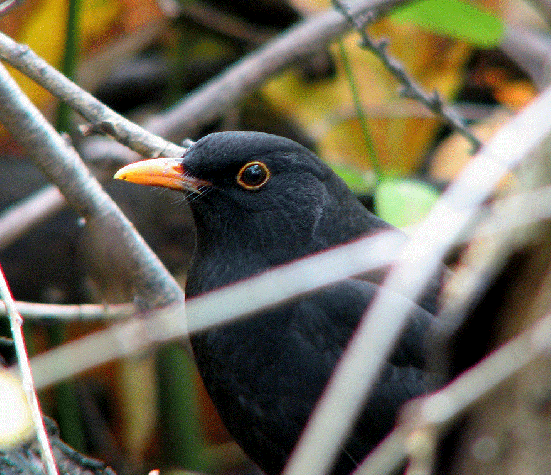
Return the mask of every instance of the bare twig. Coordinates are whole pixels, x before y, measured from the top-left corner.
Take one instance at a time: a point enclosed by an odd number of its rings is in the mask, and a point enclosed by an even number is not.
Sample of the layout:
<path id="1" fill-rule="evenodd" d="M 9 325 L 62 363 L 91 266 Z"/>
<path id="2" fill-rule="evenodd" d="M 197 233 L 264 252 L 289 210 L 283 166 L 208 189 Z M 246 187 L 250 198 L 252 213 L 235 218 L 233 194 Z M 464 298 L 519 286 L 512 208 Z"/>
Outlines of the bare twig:
<path id="1" fill-rule="evenodd" d="M 33 79 L 62 100 L 93 124 L 94 130 L 102 132 L 112 136 L 120 142 L 139 153 L 148 157 L 167 156 L 181 156 L 186 150 L 152 134 L 116 113 L 79 87 L 54 68 L 49 65 L 26 46 L 17 43 L 0 31 L 0 57 Z"/>
<path id="2" fill-rule="evenodd" d="M 551 24 L 551 1 L 549 0 L 530 0 L 530 3 L 534 4 L 534 5 L 540 12 L 543 16 L 545 20 L 548 24 Z"/>
<path id="3" fill-rule="evenodd" d="M 475 217 L 485 200 L 502 177 L 528 155 L 550 133 L 551 124 L 548 120 L 548 111 L 551 106 L 551 88 L 548 88 L 529 106 L 499 131 L 467 166 L 459 177 L 445 192 L 399 253 L 397 263 L 391 270 L 385 282 L 387 287 L 411 299 L 399 302 L 390 298 L 390 294 L 378 294 L 339 362 L 328 387 L 322 396 L 285 470 L 285 474 L 325 473 L 332 463 L 337 452 L 359 412 L 406 322 L 411 306 L 436 271 L 445 254 L 463 230 Z M 335 414 L 341 415 L 336 420 Z"/>
<path id="4" fill-rule="evenodd" d="M 154 117 L 144 124 L 144 128 L 154 133 L 178 142 L 191 135 L 202 125 L 216 119 L 256 89 L 268 78 L 300 60 L 316 52 L 326 44 L 346 31 L 350 26 L 344 18 L 333 10 L 312 17 L 291 28 L 258 50 L 244 57 L 235 66 L 208 82 L 164 113 Z M 0 57 L 26 74 L 72 107 L 100 130 L 111 135 L 137 152 L 149 156 L 181 156 L 182 149 L 157 137 L 150 136 L 141 128 L 115 114 L 39 58 L 27 47 L 16 43 L 7 36 L 0 34 Z M 351 5 L 351 13 L 370 11 L 371 17 L 377 18 L 391 9 L 410 0 L 361 0 Z"/>
<path id="5" fill-rule="evenodd" d="M 56 465 L 42 416 L 39 403 L 34 384 L 22 330 L 23 320 L 18 312 L 14 302 L 7 282 L 2 269 L 0 265 L 0 296 L 3 300 L 5 304 L 10 322 L 12 336 L 14 340 L 16 353 L 18 362 L 18 367 L 23 386 L 31 411 L 32 416 L 41 450 L 42 459 L 48 475 L 56 475 L 58 474 Z"/>
<path id="6" fill-rule="evenodd" d="M 427 430 L 433 432 L 435 428 L 442 429 L 451 423 L 461 414 L 504 381 L 549 351 L 551 344 L 551 314 L 542 318 L 532 327 L 499 348 L 475 366 L 463 373 L 444 388 L 418 401 L 414 401 L 406 412 L 412 419 L 406 418 L 357 469 L 355 475 L 382 475 L 393 472 L 404 461 L 408 451 L 406 447 L 408 438 L 417 433 Z M 385 460 L 393 463 L 384 463 Z"/>
<path id="7" fill-rule="evenodd" d="M 16 240 L 21 237 L 32 227 L 42 222 L 62 208 L 66 203 L 65 199 L 56 186 L 48 185 L 17 203 L 4 210 L 0 215 L 0 250 L 4 249 Z"/>
<path id="8" fill-rule="evenodd" d="M 390 264 L 405 236 L 394 230 L 372 237 L 365 238 L 344 246 L 270 270 L 260 275 L 186 301 L 187 323 L 182 322 L 183 306 L 174 305 L 113 326 L 82 338 L 78 341 L 63 345 L 33 358 L 32 362 L 37 388 L 42 388 L 90 368 L 125 355 L 142 351 L 156 344 L 187 336 L 187 332 L 194 333 L 252 313 L 261 308 L 272 306 L 317 288 L 337 282 L 347 277 Z"/>
<path id="9" fill-rule="evenodd" d="M 304 57 L 318 50 L 350 27 L 344 18 L 332 10 L 313 17 L 290 29 L 259 50 L 248 55 L 234 66 L 187 97 L 166 112 L 147 121 L 144 127 L 152 132 L 179 140 L 192 133 L 200 126 L 218 117 L 262 84 L 267 78 Z M 149 156 L 163 155 L 180 156 L 184 150 L 157 137 L 151 136 L 144 130 L 120 117 L 59 73 L 25 46 L 16 43 L 8 37 L 0 33 L 0 57 L 32 78 L 52 93 L 73 107 L 93 124 L 97 125 L 139 153 Z M 101 157 L 124 156 L 124 162 L 136 160 L 137 156 L 124 150 L 117 144 L 93 138 L 89 142 L 84 142 L 83 155 L 97 157 L 99 149 Z M 390 9 L 409 0 L 362 0 L 353 5 L 352 11 L 370 10 L 374 17 L 378 17 Z M 30 226 L 34 221 L 27 217 L 26 226 Z"/>
<path id="10" fill-rule="evenodd" d="M 264 83 L 266 79 L 316 52 L 348 30 L 350 26 L 344 18 L 333 10 L 328 11 L 311 17 L 290 28 L 259 49 L 245 56 L 231 68 L 212 79 L 165 112 L 147 121 L 144 127 L 153 132 L 177 142 L 195 133 L 200 126 L 217 119 Z M 377 18 L 397 6 L 408 2 L 408 0 L 362 0 L 354 3 L 350 9 L 355 13 L 368 10 L 372 12 L 373 17 Z"/>
<path id="11" fill-rule="evenodd" d="M 7 14 L 20 4 L 21 4 L 23 0 L 5 0 L 0 3 L 0 16 L 3 16 Z"/>
<path id="12" fill-rule="evenodd" d="M 539 90 L 543 89 L 551 82 L 550 69 L 550 61 L 551 41 L 548 36 L 541 32 L 524 29 L 519 27 L 507 26 L 500 44 L 499 48 L 517 64 L 520 68 L 526 72 Z"/>
<path id="13" fill-rule="evenodd" d="M 269 271 L 261 275 L 187 301 L 186 308 L 189 332 L 197 332 L 255 312 L 262 308 L 273 306 L 315 289 L 376 268 L 392 264 L 399 248 L 405 241 L 404 235 L 394 232 L 386 232 L 341 246 Z M 186 336 L 185 329 L 180 324 L 183 311 L 181 307 L 176 306 L 153 312 L 146 317 L 130 321 L 88 336 L 69 346 L 65 345 L 33 358 L 32 362 L 37 386 L 41 388 L 110 360 L 146 349 L 153 344 L 165 342 L 171 339 Z M 511 229 L 502 222 L 511 208 L 521 200 L 531 209 L 530 203 L 536 205 L 534 214 L 524 213 L 511 222 L 511 226 L 524 226 L 551 216 L 551 208 L 540 201 L 551 197 L 551 187 L 547 187 L 525 195 L 512 197 L 496 204 L 490 217 L 474 230 L 478 238 Z M 58 361 L 63 361 L 63 372 L 59 368 Z M 138 340 L 133 337 L 138 333 L 142 336 Z"/>
<path id="14" fill-rule="evenodd" d="M 390 56 L 387 51 L 388 44 L 387 40 L 374 41 L 366 32 L 367 23 L 373 22 L 371 15 L 364 12 L 360 15 L 353 13 L 349 7 L 339 0 L 332 0 L 335 9 L 340 12 L 355 29 L 359 34 L 361 38 L 360 47 L 368 50 L 375 54 L 402 86 L 401 94 L 405 97 L 414 99 L 422 103 L 435 114 L 441 117 L 451 126 L 471 142 L 474 152 L 478 151 L 482 145 L 465 123 L 465 122 L 455 110 L 444 103 L 437 91 L 430 94 L 425 93 L 421 86 L 410 77 L 401 63 L 396 59 Z"/>
<path id="15" fill-rule="evenodd" d="M 3 65 L 0 65 L 0 119 L 16 139 L 27 147 L 35 163 L 60 189 L 69 203 L 86 219 L 88 225 L 93 224 L 113 230 L 112 234 L 120 239 L 120 265 L 126 265 L 134 277 L 138 295 L 152 307 L 158 305 L 183 299 L 183 294 L 179 286 L 109 196 L 102 190 L 100 185 L 84 165 L 77 154 L 44 118 L 36 108 L 20 90 Z"/>
<path id="16" fill-rule="evenodd" d="M 59 319 L 75 321 L 81 320 L 84 321 L 97 320 L 120 319 L 126 318 L 132 316 L 136 310 L 133 304 L 102 305 L 100 304 L 81 304 L 77 305 L 61 304 L 47 304 L 17 301 L 15 304 L 20 314 L 28 319 Z M 0 316 L 7 314 L 7 308 L 4 302 L 0 300 Z"/>

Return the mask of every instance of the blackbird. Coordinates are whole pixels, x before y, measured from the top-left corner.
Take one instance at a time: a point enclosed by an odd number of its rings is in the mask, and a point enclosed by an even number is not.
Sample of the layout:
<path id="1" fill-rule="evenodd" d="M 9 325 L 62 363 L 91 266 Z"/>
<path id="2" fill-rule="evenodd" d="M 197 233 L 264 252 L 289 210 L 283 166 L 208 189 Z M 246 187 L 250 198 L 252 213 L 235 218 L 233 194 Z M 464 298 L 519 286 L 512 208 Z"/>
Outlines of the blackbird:
<path id="1" fill-rule="evenodd" d="M 191 146 L 182 158 L 145 160 L 123 167 L 114 177 L 137 183 L 182 190 L 187 195 L 197 229 L 196 249 L 186 284 L 187 296 L 192 297 L 291 261 L 390 227 L 387 223 L 368 212 L 337 175 L 312 152 L 289 139 L 258 132 L 222 132 L 208 135 Z M 281 472 L 336 364 L 362 315 L 377 291 L 391 292 L 364 278 L 350 278 L 274 308 L 260 311 L 251 317 L 193 335 L 191 340 L 198 367 L 208 392 L 228 430 L 243 449 L 267 474 L 274 475 Z M 436 282 L 426 293 L 422 304 L 414 306 L 408 325 L 380 377 L 349 439 L 335 463 L 332 474 L 349 474 L 392 428 L 398 411 L 404 402 L 428 391 L 424 344 L 425 334 L 433 319 L 438 286 Z"/>

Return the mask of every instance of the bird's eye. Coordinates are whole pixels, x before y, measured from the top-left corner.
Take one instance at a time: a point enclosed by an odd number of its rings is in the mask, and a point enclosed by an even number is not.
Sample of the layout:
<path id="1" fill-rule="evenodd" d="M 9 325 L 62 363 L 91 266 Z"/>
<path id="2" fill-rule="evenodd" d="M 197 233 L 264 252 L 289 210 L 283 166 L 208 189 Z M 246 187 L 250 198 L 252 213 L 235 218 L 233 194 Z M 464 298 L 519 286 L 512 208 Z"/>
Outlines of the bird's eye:
<path id="1" fill-rule="evenodd" d="M 252 161 L 244 165 L 239 171 L 237 175 L 237 183 L 245 189 L 250 190 L 257 190 L 263 186 L 267 182 L 270 177 L 270 172 L 267 166 L 263 163 L 259 161 Z"/>

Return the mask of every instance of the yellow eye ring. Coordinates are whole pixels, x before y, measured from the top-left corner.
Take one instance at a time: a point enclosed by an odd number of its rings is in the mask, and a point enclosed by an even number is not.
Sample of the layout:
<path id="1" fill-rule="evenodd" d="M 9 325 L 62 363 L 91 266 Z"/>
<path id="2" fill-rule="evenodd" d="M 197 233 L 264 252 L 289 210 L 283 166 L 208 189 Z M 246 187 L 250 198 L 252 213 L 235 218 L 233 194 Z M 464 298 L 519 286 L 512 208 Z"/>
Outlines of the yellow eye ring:
<path id="1" fill-rule="evenodd" d="M 236 178 L 238 184 L 246 190 L 259 190 L 269 179 L 271 174 L 269 169 L 263 162 L 257 161 L 252 161 L 245 164 L 239 171 Z"/>

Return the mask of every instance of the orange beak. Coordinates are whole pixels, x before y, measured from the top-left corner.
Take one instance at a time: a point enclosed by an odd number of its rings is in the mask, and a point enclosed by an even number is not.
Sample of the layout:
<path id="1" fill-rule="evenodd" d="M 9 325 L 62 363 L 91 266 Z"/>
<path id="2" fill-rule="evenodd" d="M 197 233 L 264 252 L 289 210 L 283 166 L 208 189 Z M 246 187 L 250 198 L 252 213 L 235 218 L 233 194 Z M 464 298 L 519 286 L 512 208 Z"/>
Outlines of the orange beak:
<path id="1" fill-rule="evenodd" d="M 211 186 L 210 182 L 193 177 L 186 172 L 182 163 L 182 158 L 159 158 L 139 161 L 123 167 L 114 175 L 114 178 L 124 180 L 138 184 L 163 187 L 183 191 L 199 192 L 202 187 Z"/>

